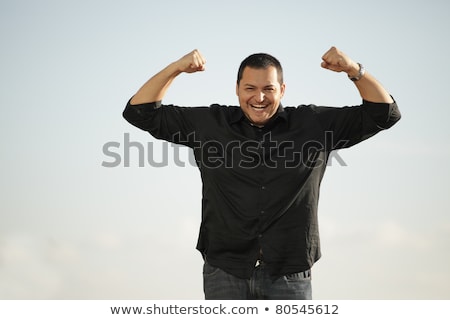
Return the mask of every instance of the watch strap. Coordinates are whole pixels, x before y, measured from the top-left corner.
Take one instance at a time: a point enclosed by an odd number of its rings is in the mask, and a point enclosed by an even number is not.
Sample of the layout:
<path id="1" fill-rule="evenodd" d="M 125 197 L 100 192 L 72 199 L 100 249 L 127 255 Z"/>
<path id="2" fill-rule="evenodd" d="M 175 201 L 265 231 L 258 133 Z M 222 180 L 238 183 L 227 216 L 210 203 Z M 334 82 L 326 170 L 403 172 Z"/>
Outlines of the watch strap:
<path id="1" fill-rule="evenodd" d="M 365 74 L 365 70 L 364 66 L 360 63 L 358 63 L 359 69 L 358 75 L 354 77 L 352 77 L 348 76 L 351 81 L 357 81 L 361 79 L 364 75 Z"/>

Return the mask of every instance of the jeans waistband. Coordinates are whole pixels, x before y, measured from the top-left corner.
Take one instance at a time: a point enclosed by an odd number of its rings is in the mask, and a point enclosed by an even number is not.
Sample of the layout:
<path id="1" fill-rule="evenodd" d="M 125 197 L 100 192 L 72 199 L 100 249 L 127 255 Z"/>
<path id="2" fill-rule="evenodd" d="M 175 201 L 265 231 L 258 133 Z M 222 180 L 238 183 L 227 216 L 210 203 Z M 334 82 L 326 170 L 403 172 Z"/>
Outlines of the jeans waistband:
<path id="1" fill-rule="evenodd" d="M 311 269 L 307 270 L 299 272 L 289 275 L 286 276 L 290 277 L 297 277 L 295 276 L 305 279 L 307 279 L 311 277 Z M 260 260 L 258 259 L 255 264 L 255 268 L 260 268 L 258 267 L 264 266 L 265 262 L 262 260 Z"/>

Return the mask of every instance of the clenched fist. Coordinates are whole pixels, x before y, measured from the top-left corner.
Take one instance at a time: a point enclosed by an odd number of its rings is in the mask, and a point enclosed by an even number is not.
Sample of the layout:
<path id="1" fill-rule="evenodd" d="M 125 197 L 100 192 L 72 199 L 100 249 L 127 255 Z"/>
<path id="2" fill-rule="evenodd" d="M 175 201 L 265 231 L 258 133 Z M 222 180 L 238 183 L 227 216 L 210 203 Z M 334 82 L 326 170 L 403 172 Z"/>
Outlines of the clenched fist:
<path id="1" fill-rule="evenodd" d="M 350 76 L 354 76 L 358 74 L 359 68 L 358 64 L 341 51 L 335 47 L 331 47 L 322 57 L 322 61 L 321 65 L 323 68 L 331 70 L 337 72 L 346 72 Z"/>
<path id="2" fill-rule="evenodd" d="M 205 69 L 206 60 L 205 59 L 200 52 L 196 49 L 179 59 L 176 63 L 180 72 L 191 73 L 197 72 L 200 71 L 204 71 Z"/>

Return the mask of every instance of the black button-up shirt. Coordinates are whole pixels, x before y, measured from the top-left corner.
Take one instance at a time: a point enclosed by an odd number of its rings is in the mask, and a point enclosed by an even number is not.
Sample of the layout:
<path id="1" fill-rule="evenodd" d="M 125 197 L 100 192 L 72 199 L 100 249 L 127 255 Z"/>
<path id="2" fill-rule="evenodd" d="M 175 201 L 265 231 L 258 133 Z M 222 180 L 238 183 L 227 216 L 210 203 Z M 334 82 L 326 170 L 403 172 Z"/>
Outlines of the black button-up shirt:
<path id="1" fill-rule="evenodd" d="M 210 264 L 241 278 L 250 278 L 256 262 L 262 255 L 271 275 L 274 279 L 280 276 L 307 270 L 321 257 L 320 248 L 317 211 L 320 185 L 330 152 L 336 149 L 349 147 L 395 124 L 401 118 L 396 103 L 387 104 L 364 101 L 360 106 L 338 108 L 303 105 L 296 107 L 279 107 L 277 114 L 263 127 L 252 126 L 238 106 L 183 107 L 164 105 L 159 102 L 137 105 L 127 105 L 122 115 L 133 125 L 147 131 L 156 138 L 192 147 L 203 183 L 202 196 L 202 219 L 197 247 Z"/>

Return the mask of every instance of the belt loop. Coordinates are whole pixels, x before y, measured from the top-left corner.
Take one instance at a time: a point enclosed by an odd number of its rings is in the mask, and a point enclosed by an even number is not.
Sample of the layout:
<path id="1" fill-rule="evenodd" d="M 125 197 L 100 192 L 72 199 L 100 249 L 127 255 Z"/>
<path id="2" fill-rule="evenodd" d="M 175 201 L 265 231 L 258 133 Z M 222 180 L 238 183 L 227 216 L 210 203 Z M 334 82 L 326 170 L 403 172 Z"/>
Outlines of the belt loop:
<path id="1" fill-rule="evenodd" d="M 307 270 L 303 272 L 304 279 L 305 278 L 310 278 L 311 276 L 311 270 Z"/>

